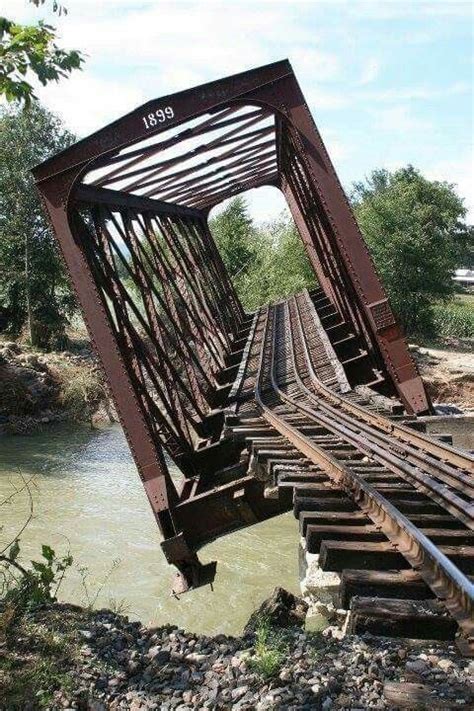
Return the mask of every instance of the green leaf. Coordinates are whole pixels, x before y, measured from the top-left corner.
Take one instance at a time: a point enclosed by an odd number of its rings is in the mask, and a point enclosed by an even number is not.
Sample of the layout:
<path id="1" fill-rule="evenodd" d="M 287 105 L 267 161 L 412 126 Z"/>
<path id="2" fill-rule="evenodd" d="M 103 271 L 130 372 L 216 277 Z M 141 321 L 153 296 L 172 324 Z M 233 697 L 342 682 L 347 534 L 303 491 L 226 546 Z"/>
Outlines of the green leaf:
<path id="1" fill-rule="evenodd" d="M 48 562 L 52 563 L 56 556 L 55 551 L 48 545 L 43 544 L 42 547 L 42 555 Z"/>
<path id="2" fill-rule="evenodd" d="M 19 541 L 17 538 L 11 546 L 9 550 L 8 557 L 10 561 L 14 561 L 16 560 L 18 556 L 20 551 L 20 546 Z"/>

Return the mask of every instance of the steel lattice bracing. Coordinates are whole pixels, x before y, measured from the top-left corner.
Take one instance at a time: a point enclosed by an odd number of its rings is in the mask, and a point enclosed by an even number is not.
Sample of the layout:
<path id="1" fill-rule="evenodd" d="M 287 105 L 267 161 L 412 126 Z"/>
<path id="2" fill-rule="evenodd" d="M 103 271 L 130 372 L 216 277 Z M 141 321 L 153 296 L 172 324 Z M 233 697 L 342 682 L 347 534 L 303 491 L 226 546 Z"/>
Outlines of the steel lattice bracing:
<path id="1" fill-rule="evenodd" d="M 360 354 L 352 359 L 351 380 L 364 383 L 359 362 L 371 371 L 374 385 L 387 394 L 398 394 L 409 411 L 417 413 L 429 410 L 426 395 L 344 194 L 288 61 L 283 61 L 149 102 L 37 167 L 34 173 L 78 295 L 94 346 L 101 359 L 126 434 L 153 509 L 166 540 L 164 548 L 168 558 L 183 570 L 199 571 L 194 552 L 198 544 L 241 523 L 249 523 L 281 511 L 281 504 L 264 499 L 262 484 L 239 471 L 240 446 L 223 434 L 224 412 L 253 319 L 244 312 L 208 228 L 208 212 L 221 201 L 249 189 L 269 184 L 283 191 L 321 287 L 335 312 L 335 329 L 346 323 L 360 346 Z M 179 488 L 173 483 L 164 460 L 163 447 L 187 478 Z"/>

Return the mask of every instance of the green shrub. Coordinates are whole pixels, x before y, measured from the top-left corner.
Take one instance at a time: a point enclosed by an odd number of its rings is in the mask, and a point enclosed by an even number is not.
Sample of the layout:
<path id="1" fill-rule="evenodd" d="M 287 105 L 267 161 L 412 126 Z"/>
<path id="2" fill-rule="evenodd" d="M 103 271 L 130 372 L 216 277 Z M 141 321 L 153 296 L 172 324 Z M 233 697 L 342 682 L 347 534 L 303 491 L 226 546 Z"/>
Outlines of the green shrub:
<path id="1" fill-rule="evenodd" d="M 278 673 L 285 658 L 287 650 L 287 646 L 281 632 L 272 627 L 268 618 L 263 617 L 256 627 L 255 634 L 256 636 L 254 648 L 254 654 L 249 660 L 249 667 L 265 679 L 269 679 Z"/>
<path id="2" fill-rule="evenodd" d="M 0 555 L 0 600 L 5 608 L 12 608 L 18 613 L 45 603 L 54 602 L 67 570 L 72 566 L 73 559 L 69 552 L 65 555 L 60 557 L 49 545 L 42 545 L 41 552 L 41 561 L 31 560 L 31 569 L 26 569 L 17 562 L 20 551 L 19 541 L 15 540 L 10 546 L 6 555 Z"/>

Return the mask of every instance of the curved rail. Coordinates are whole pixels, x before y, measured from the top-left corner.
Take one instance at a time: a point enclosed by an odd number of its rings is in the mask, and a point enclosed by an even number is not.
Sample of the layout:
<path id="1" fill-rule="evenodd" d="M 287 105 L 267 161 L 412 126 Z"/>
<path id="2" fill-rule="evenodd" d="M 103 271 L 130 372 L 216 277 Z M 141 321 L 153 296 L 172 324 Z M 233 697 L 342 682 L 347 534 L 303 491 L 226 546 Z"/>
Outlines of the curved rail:
<path id="1" fill-rule="evenodd" d="M 465 468 L 470 474 L 474 476 L 474 458 L 466 452 L 460 450 L 445 443 L 438 442 L 404 425 L 392 421 L 374 412 L 369 411 L 361 406 L 346 399 L 336 393 L 319 381 L 319 387 L 328 399 L 337 404 L 352 414 L 368 423 L 377 427 L 394 437 L 407 444 L 415 444 L 425 451 L 455 466 Z M 293 298 L 297 306 L 299 298 L 304 298 L 310 310 L 316 310 L 307 291 L 302 294 Z M 470 481 L 473 486 L 474 482 Z"/>
<path id="2" fill-rule="evenodd" d="M 303 329 L 300 321 L 296 329 L 288 328 L 286 334 L 290 341 L 286 346 L 285 362 L 280 368 L 283 372 L 285 382 L 281 383 L 276 373 L 280 351 L 278 341 L 286 308 L 288 323 L 290 319 L 289 307 L 282 304 L 267 308 L 259 370 L 255 393 L 256 401 L 266 420 L 314 463 L 323 467 L 329 477 L 346 491 L 375 523 L 445 605 L 474 646 L 474 587 L 467 578 L 437 546 L 384 496 L 356 472 L 316 444 L 288 420 L 287 414 L 300 413 L 310 421 L 315 422 L 351 441 L 360 449 L 363 443 L 354 436 L 354 430 L 367 422 L 366 415 L 373 416 L 358 405 L 347 403 L 348 408 L 360 415 L 358 420 L 347 421 L 347 414 L 332 408 L 328 417 L 323 410 L 328 404 L 316 399 L 316 409 L 303 403 L 309 396 L 315 397 L 302 382 L 295 356 L 302 348 L 308 371 L 318 384 L 322 398 L 326 388 L 316 379 L 305 341 L 301 342 Z M 390 470 L 399 472 L 402 477 L 407 475 L 406 454 L 400 449 L 396 452 L 391 452 L 384 463 Z M 452 492 L 444 492 L 442 506 L 448 510 L 452 506 L 467 510 L 467 502 L 458 501 Z M 436 481 L 417 479 L 418 488 L 423 485 L 430 498 L 435 498 Z M 429 440 L 437 454 L 451 450 Z M 367 444 L 368 452 L 373 456 L 374 448 L 381 449 L 374 440 Z M 467 461 L 463 454 L 453 449 L 455 461 Z M 287 406 L 289 412 L 275 412 L 276 404 Z M 339 426 L 334 420 L 335 415 L 340 418 L 344 413 L 344 424 Z M 420 447 L 428 439 L 415 434 Z M 365 431 L 364 436 L 371 434 L 377 439 L 381 434 Z M 378 422 L 384 419 L 377 415 Z M 330 390 L 331 396 L 338 397 Z"/>
<path id="3" fill-rule="evenodd" d="M 470 528 L 474 530 L 474 507 L 470 501 L 462 498 L 458 494 L 474 496 L 474 481 L 465 473 L 434 459 L 429 455 L 407 446 L 402 450 L 391 439 L 387 432 L 381 433 L 365 423 L 372 414 L 360 406 L 340 399 L 338 410 L 326 402 L 326 398 L 332 401 L 334 392 L 318 380 L 313 368 L 301 320 L 301 314 L 296 304 L 296 312 L 292 321 L 296 328 L 291 330 L 293 341 L 293 352 L 296 353 L 295 333 L 298 333 L 312 385 L 323 398 L 318 400 L 305 385 L 295 361 L 295 371 L 299 378 L 299 386 L 310 402 L 320 409 L 327 417 L 323 420 L 326 426 L 344 437 L 357 447 L 396 473 L 400 473 L 418 488 L 426 493 Z M 462 461 L 467 471 L 473 461 L 469 454 L 456 450 L 456 461 Z M 430 438 L 417 439 L 420 449 L 424 443 L 437 444 Z M 435 478 L 421 471 L 420 465 L 427 471 L 434 474 Z M 452 448 L 445 453 L 448 457 Z M 378 421 L 385 419 L 377 416 Z"/>

